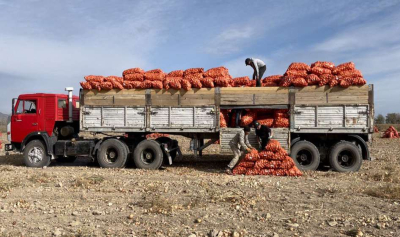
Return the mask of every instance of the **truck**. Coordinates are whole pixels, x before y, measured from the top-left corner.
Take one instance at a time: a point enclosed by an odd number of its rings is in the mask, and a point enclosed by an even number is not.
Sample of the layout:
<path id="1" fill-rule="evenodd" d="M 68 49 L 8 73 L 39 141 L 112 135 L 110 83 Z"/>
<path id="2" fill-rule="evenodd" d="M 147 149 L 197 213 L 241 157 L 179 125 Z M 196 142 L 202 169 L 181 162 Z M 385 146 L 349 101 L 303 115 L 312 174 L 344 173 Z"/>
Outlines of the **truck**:
<path id="1" fill-rule="evenodd" d="M 220 127 L 220 111 L 226 109 L 246 110 L 257 109 L 288 109 L 290 125 L 286 128 L 272 128 L 275 138 L 290 155 L 301 170 L 315 170 L 321 166 L 329 165 L 333 169 L 340 172 L 357 171 L 364 160 L 370 160 L 369 147 L 372 141 L 374 110 L 374 85 L 364 85 L 345 88 L 324 86 L 293 87 L 208 88 L 185 90 L 164 89 L 86 90 L 80 89 L 79 97 L 71 95 L 73 88 L 66 88 L 67 94 L 26 94 L 20 95 L 12 101 L 12 114 L 8 134 L 10 144 L 5 145 L 7 151 L 15 150 L 23 154 L 25 164 L 30 167 L 39 167 L 48 166 L 52 160 L 59 159 L 73 160 L 77 157 L 89 157 L 103 168 L 120 168 L 125 166 L 128 161 L 132 161 L 137 168 L 150 169 L 158 169 L 164 164 L 172 164 L 175 157 L 181 154 L 178 141 L 167 137 L 160 137 L 156 139 L 146 139 L 147 134 L 158 133 L 180 135 L 191 139 L 190 145 L 195 157 L 201 156 L 204 149 L 219 140 L 221 154 L 231 154 L 229 143 L 241 128 Z M 255 147 L 260 146 L 253 129 L 249 136 L 250 143 Z M 89 138 L 82 136 L 85 132 L 95 136 Z"/>

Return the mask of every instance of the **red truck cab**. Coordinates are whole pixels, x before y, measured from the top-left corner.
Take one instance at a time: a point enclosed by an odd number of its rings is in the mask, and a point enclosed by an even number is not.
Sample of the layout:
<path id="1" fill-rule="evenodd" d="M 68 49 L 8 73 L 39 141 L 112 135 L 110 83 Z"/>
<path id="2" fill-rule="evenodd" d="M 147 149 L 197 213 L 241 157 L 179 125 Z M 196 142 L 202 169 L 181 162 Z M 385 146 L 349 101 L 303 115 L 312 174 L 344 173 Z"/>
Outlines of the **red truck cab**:
<path id="1" fill-rule="evenodd" d="M 37 93 L 35 94 L 21 94 L 18 98 L 13 100 L 13 106 L 12 111 L 10 131 L 7 132 L 10 134 L 10 141 L 13 147 L 20 151 L 23 151 L 25 146 L 33 139 L 40 139 L 57 137 L 60 129 L 68 124 L 73 128 L 79 129 L 79 96 L 72 96 L 72 119 L 69 115 L 69 100 L 68 95 L 62 94 L 53 94 Z"/>

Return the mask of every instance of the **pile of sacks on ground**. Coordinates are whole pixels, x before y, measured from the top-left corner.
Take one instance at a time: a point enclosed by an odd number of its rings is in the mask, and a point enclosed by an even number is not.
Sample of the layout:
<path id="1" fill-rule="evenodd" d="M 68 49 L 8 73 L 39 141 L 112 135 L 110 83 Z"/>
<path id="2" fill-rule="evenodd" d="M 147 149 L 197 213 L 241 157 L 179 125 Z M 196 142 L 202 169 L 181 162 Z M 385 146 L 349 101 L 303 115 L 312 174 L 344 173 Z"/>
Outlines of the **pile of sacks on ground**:
<path id="1" fill-rule="evenodd" d="M 390 126 L 384 133 L 382 137 L 385 138 L 400 138 L 399 134 L 396 129 L 392 126 Z"/>
<path id="2" fill-rule="evenodd" d="M 116 76 L 110 76 L 106 77 L 102 76 L 90 75 L 84 77 L 86 81 L 81 83 L 82 88 L 89 90 L 94 89 L 98 90 L 125 89 L 168 89 L 170 88 L 179 90 L 180 89 L 188 90 L 192 88 L 236 87 L 256 87 L 256 80 L 250 80 L 248 76 L 233 78 L 226 67 L 218 67 L 204 71 L 204 68 L 192 68 L 185 70 L 176 70 L 169 73 L 165 73 L 160 69 L 151 70 L 146 72 L 140 68 L 133 68 L 123 71 L 122 77 Z M 262 80 L 262 87 L 276 87 L 274 86 L 288 87 L 292 86 L 299 87 L 304 87 L 310 85 L 314 85 L 323 86 L 328 85 L 331 87 L 338 85 L 342 87 L 348 87 L 352 85 L 362 85 L 366 84 L 361 72 L 355 68 L 354 63 L 350 62 L 341 64 L 337 66 L 330 62 L 322 62 L 318 61 L 310 65 L 303 63 L 291 63 L 284 75 L 278 75 L 268 76 Z"/>
<path id="3" fill-rule="evenodd" d="M 242 112 L 242 114 L 239 126 L 243 127 L 246 126 L 250 126 L 254 121 L 258 121 L 260 124 L 275 128 L 285 128 L 289 127 L 289 115 L 287 109 L 247 109 Z M 224 128 L 225 127 L 236 127 L 236 115 L 237 111 L 227 110 L 221 110 L 220 115 L 220 127 Z"/>
<path id="4" fill-rule="evenodd" d="M 378 127 L 376 126 L 374 126 L 374 133 L 378 133 L 379 131 Z"/>
<path id="5" fill-rule="evenodd" d="M 260 152 L 254 149 L 249 153 L 247 153 L 243 159 L 239 162 L 233 170 L 233 174 L 237 175 L 241 174 L 250 175 L 264 175 L 287 176 L 302 176 L 302 172 L 297 168 L 291 157 L 289 157 L 286 151 L 281 147 L 280 143 L 276 140 L 270 140 L 264 150 Z"/>

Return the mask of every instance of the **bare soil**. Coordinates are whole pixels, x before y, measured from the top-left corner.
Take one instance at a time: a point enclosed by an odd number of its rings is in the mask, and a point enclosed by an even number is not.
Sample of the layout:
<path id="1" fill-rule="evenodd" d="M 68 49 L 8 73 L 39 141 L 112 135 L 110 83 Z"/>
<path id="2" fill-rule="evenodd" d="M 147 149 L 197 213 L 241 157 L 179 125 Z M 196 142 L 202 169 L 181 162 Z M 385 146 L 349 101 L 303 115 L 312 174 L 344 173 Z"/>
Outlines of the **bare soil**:
<path id="1" fill-rule="evenodd" d="M 229 156 L 213 155 L 217 150 L 216 146 L 211 147 L 203 157 L 195 159 L 187 153 L 173 165 L 162 170 L 150 171 L 131 168 L 121 169 L 103 169 L 93 166 L 88 159 L 81 159 L 71 163 L 55 163 L 45 169 L 36 169 L 24 167 L 22 155 L 17 154 L 0 156 L 0 236 L 191 236 L 273 236 L 400 236 L 400 139 L 382 139 L 375 135 L 375 141 L 370 149 L 375 161 L 365 161 L 360 171 L 356 173 L 340 173 L 329 171 L 306 172 L 301 178 L 258 176 L 228 176 L 223 173 L 223 169 L 229 161 Z M 189 143 L 185 140 L 181 140 L 182 148 L 187 148 Z"/>

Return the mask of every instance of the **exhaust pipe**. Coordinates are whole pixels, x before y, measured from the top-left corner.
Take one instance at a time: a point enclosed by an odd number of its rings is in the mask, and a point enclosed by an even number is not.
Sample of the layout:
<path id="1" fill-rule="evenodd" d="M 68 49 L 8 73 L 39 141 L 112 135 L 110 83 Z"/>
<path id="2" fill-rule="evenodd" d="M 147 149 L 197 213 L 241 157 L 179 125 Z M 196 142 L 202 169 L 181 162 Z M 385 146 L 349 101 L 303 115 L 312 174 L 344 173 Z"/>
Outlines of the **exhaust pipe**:
<path id="1" fill-rule="evenodd" d="M 74 122 L 73 121 L 72 110 L 73 112 L 73 104 L 72 106 L 73 101 L 73 97 L 72 93 L 74 89 L 72 88 L 74 87 L 67 87 L 66 86 L 65 91 L 68 91 L 68 96 L 69 118 L 67 122 L 70 123 Z"/>

